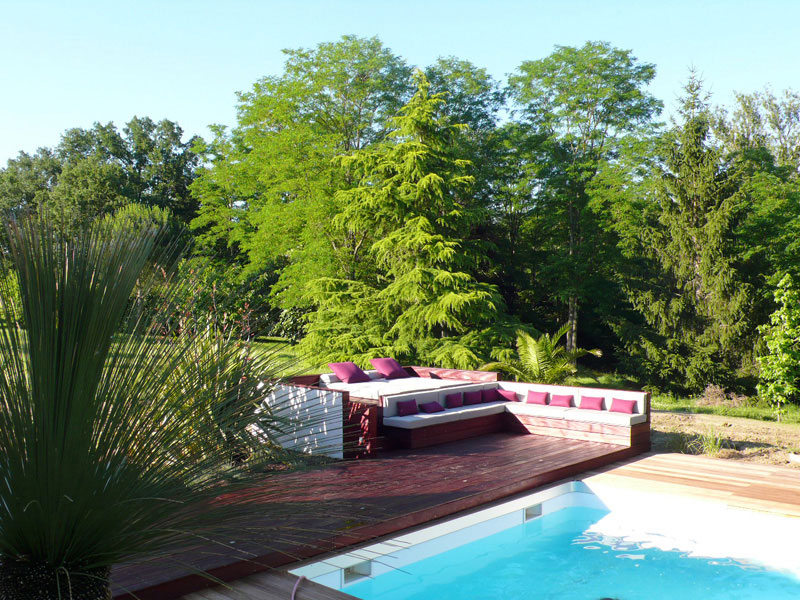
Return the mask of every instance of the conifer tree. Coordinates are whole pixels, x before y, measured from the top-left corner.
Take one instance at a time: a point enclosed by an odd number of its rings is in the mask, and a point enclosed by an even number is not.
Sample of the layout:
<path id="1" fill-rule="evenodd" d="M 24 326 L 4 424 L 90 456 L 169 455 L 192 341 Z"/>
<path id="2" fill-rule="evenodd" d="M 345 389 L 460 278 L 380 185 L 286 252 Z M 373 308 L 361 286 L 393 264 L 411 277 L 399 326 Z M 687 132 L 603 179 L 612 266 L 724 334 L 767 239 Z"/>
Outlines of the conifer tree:
<path id="1" fill-rule="evenodd" d="M 312 316 L 304 346 L 319 359 L 353 359 L 362 363 L 379 354 L 391 354 L 406 360 L 420 360 L 440 365 L 465 367 L 478 365 L 496 330 L 489 325 L 498 318 L 501 301 L 495 287 L 478 282 L 470 271 L 478 261 L 464 242 L 473 223 L 483 214 L 467 200 L 474 179 L 468 174 L 469 162 L 453 155 L 453 139 L 458 127 L 441 116 L 442 95 L 430 94 L 430 84 L 421 72 L 415 73 L 416 93 L 395 119 L 386 143 L 341 159 L 343 166 L 354 174 L 358 184 L 339 193 L 337 199 L 345 209 L 334 221 L 335 227 L 355 231 L 371 228 L 375 240 L 369 250 L 378 270 L 376 279 L 371 283 L 320 278 L 311 286 L 319 308 Z"/>
<path id="2" fill-rule="evenodd" d="M 728 383 L 740 364 L 742 346 L 748 333 L 752 332 L 748 318 L 752 292 L 738 272 L 735 230 L 745 207 L 740 174 L 713 143 L 710 133 L 710 112 L 700 82 L 693 74 L 688 84 L 680 113 L 684 121 L 666 134 L 661 149 L 661 161 L 652 177 L 652 197 L 650 218 L 632 234 L 639 238 L 631 248 L 650 262 L 638 282 L 628 281 L 627 292 L 633 305 L 643 318 L 645 325 L 628 347 L 629 354 L 653 380 L 670 386 L 700 391 L 707 383 Z"/>

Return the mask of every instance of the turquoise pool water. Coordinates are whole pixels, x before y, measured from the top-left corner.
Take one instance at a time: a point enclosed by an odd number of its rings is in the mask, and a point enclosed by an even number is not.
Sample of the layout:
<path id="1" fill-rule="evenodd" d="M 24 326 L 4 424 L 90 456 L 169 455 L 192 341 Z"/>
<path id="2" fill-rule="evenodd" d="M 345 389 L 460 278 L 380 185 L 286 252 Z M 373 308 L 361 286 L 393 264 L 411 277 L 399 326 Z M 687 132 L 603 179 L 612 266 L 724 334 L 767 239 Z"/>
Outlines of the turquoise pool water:
<path id="1" fill-rule="evenodd" d="M 586 531 L 607 513 L 596 509 L 567 508 L 396 570 L 346 586 L 343 591 L 366 600 L 599 600 L 603 599 L 624 600 L 784 600 L 800 598 L 800 580 L 792 575 L 779 573 L 728 559 L 717 560 L 688 557 L 678 552 L 665 552 L 591 534 Z"/>

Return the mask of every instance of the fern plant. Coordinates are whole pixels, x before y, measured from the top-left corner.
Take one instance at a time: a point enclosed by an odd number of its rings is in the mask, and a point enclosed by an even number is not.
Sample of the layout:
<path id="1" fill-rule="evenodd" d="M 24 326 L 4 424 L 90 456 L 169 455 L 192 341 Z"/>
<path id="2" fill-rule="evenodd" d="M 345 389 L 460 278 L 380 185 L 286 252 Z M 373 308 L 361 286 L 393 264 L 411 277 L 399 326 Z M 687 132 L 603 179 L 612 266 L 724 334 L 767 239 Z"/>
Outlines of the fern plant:
<path id="1" fill-rule="evenodd" d="M 598 349 L 587 350 L 578 348 L 573 351 L 568 351 L 559 342 L 569 329 L 569 324 L 565 324 L 554 334 L 545 333 L 536 338 L 522 330 L 518 330 L 516 343 L 517 355 L 516 360 L 496 361 L 485 364 L 479 368 L 485 371 L 499 371 L 509 375 L 518 381 L 548 384 L 558 384 L 577 372 L 575 361 L 579 358 L 588 354 L 598 357 L 602 356 L 602 351 Z"/>

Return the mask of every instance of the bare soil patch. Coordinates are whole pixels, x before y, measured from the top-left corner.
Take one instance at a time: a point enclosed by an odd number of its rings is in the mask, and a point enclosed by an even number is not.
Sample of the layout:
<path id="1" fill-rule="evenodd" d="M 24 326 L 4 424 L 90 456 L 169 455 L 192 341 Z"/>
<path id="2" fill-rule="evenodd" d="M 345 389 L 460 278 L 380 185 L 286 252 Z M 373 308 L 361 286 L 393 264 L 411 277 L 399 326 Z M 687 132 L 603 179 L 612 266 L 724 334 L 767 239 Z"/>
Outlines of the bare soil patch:
<path id="1" fill-rule="evenodd" d="M 800 464 L 790 461 L 790 452 L 800 453 L 800 425 L 775 423 L 714 415 L 674 413 L 653 411 L 651 417 L 651 439 L 654 452 L 681 452 L 695 454 L 704 454 L 715 457 L 764 464 L 789 465 L 800 469 Z"/>

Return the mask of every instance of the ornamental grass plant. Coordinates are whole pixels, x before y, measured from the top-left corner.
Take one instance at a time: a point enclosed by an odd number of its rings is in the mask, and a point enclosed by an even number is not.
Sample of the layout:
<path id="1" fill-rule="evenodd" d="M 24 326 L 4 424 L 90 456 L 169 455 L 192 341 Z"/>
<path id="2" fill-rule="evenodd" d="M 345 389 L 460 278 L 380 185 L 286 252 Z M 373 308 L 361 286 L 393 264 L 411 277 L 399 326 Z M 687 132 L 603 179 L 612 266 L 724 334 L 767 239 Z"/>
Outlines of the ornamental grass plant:
<path id="1" fill-rule="evenodd" d="M 52 599 L 95 600 L 111 598 L 111 566 L 161 557 L 203 545 L 231 552 L 232 532 L 249 532 L 268 546 L 286 514 L 302 512 L 302 506 L 275 500 L 301 484 L 301 478 L 282 479 L 286 471 L 304 464 L 301 453 L 283 448 L 274 440 L 295 426 L 276 405 L 274 372 L 287 366 L 274 364 L 272 354 L 249 355 L 241 340 L 212 323 L 165 332 L 163 324 L 188 289 L 168 275 L 176 256 L 162 238 L 163 228 L 147 219 L 120 225 L 110 217 L 79 233 L 65 233 L 55 219 L 44 216 L 9 224 L 7 258 L 0 287 L 0 470 L 0 596 L 3 600 Z"/>

